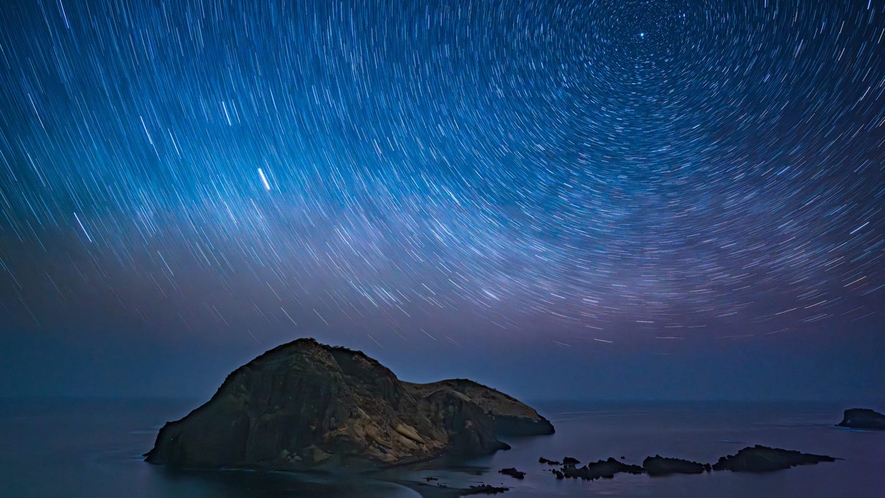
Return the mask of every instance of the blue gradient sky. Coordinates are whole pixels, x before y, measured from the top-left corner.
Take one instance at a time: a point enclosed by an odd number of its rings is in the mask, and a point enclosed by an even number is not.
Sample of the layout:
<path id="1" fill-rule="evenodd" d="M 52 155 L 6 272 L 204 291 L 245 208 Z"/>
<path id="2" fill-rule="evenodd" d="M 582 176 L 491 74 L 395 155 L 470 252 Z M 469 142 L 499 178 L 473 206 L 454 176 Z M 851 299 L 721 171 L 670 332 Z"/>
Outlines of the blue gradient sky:
<path id="1" fill-rule="evenodd" d="M 282 342 L 306 336 L 367 351 L 410 380 L 466 375 L 531 397 L 710 397 L 873 398 L 885 387 L 881 323 L 885 293 L 885 6 L 865 2 L 731 1 L 366 1 L 323 2 L 11 0 L 0 8 L 0 394 L 208 394 L 235 366 Z"/>

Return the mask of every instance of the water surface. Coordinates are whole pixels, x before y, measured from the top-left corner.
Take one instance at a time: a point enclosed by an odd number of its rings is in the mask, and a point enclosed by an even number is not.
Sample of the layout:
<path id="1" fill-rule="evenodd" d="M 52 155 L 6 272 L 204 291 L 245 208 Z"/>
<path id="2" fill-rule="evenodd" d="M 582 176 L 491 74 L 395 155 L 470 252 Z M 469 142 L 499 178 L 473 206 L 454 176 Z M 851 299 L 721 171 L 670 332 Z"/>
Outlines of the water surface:
<path id="1" fill-rule="evenodd" d="M 454 468 L 432 463 L 417 469 L 402 469 L 379 477 L 419 481 L 425 477 L 436 477 L 440 483 L 457 488 L 482 483 L 510 486 L 509 497 L 570 496 L 652 497 L 657 498 L 777 498 L 884 497 L 885 489 L 885 432 L 862 432 L 835 428 L 846 405 L 801 403 L 538 403 L 538 408 L 556 424 L 556 435 L 509 440 L 514 449 L 464 463 Z M 360 498 L 418 496 L 413 490 L 365 476 L 346 479 L 319 474 L 290 475 L 241 472 L 174 472 L 144 463 L 141 455 L 152 447 L 156 432 L 165 421 L 180 418 L 200 402 L 191 400 L 97 400 L 0 401 L 0 480 L 4 497 L 185 498 L 355 497 Z M 718 472 L 701 475 L 658 477 L 618 475 L 613 479 L 596 481 L 556 480 L 547 466 L 538 464 L 539 456 L 558 460 L 568 454 L 584 462 L 611 457 L 639 464 L 645 456 L 657 454 L 710 462 L 755 443 L 844 458 L 836 462 L 758 475 Z M 527 472 L 526 479 L 519 481 L 496 473 L 506 466 Z"/>

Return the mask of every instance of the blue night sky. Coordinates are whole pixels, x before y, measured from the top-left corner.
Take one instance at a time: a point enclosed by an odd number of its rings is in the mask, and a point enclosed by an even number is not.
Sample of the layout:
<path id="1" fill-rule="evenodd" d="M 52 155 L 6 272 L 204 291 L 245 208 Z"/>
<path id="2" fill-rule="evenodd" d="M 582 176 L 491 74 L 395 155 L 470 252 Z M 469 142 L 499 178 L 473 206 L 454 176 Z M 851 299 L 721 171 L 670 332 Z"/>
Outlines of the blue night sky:
<path id="1" fill-rule="evenodd" d="M 276 344 L 305 336 L 366 351 L 410 381 L 464 375 L 526 397 L 718 397 L 875 398 L 885 387 L 885 65 L 885 5 L 881 1 L 803 2 L 796 0 L 445 0 L 257 1 L 227 0 L 3 0 L 0 17 L 0 395 L 208 395 L 230 370 Z"/>

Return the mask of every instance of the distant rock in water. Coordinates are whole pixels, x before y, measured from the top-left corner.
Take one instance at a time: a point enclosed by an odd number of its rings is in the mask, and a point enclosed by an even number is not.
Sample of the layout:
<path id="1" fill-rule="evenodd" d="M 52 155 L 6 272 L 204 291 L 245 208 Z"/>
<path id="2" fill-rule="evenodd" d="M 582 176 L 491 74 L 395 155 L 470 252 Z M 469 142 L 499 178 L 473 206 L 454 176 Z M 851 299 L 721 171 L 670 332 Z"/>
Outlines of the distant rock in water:
<path id="1" fill-rule="evenodd" d="M 500 474 L 507 475 L 521 480 L 524 479 L 526 472 L 519 471 L 515 468 L 506 468 L 498 471 Z"/>
<path id="2" fill-rule="evenodd" d="M 544 464 L 556 466 L 559 466 L 563 464 L 559 461 L 549 460 L 543 457 L 539 457 L 539 463 Z"/>
<path id="3" fill-rule="evenodd" d="M 510 489 L 506 487 L 497 487 L 485 484 L 480 485 L 472 485 L 467 490 L 463 490 L 459 493 L 461 496 L 472 495 L 484 494 L 488 494 L 495 495 L 493 494 L 504 493 Z"/>
<path id="4" fill-rule="evenodd" d="M 764 472 L 788 469 L 795 466 L 816 464 L 822 462 L 834 462 L 835 458 L 828 456 L 803 453 L 796 451 L 772 448 L 758 445 L 742 449 L 735 455 L 720 458 L 718 462 L 712 466 L 713 471 L 728 470 L 738 472 Z"/>
<path id="5" fill-rule="evenodd" d="M 578 468 L 569 465 L 562 467 L 562 474 L 567 478 L 580 478 L 586 480 L 595 480 L 601 478 L 613 478 L 616 473 L 643 474 L 644 468 L 634 465 L 625 464 L 613 458 L 607 460 L 601 460 L 597 462 L 588 464 L 582 467 Z"/>
<path id="6" fill-rule="evenodd" d="M 154 448 L 145 456 L 148 462 L 183 468 L 241 468 L 287 470 L 314 466 L 367 465 L 393 465 L 429 459 L 445 455 L 479 455 L 510 448 L 497 437 L 506 436 L 552 434 L 554 430 L 552 424 L 530 407 L 503 393 L 468 380 L 450 380 L 427 384 L 414 384 L 401 381 L 388 369 L 361 352 L 322 345 L 312 339 L 300 339 L 268 351 L 230 374 L 211 399 L 179 421 L 167 423 L 159 432 Z"/>
<path id="7" fill-rule="evenodd" d="M 711 468 L 710 464 L 703 464 L 687 460 L 662 457 L 657 455 L 653 457 L 647 457 L 643 462 L 642 466 L 650 476 L 661 476 L 673 474 L 699 474 L 705 472 L 709 472 Z"/>
<path id="8" fill-rule="evenodd" d="M 580 462 L 578 459 L 571 457 L 567 456 L 563 458 L 562 464 L 567 466 L 571 465 L 572 466 L 580 464 Z"/>
<path id="9" fill-rule="evenodd" d="M 869 409 L 854 408 L 845 410 L 843 420 L 837 425 L 843 427 L 859 429 L 876 430 L 885 430 L 885 415 Z"/>

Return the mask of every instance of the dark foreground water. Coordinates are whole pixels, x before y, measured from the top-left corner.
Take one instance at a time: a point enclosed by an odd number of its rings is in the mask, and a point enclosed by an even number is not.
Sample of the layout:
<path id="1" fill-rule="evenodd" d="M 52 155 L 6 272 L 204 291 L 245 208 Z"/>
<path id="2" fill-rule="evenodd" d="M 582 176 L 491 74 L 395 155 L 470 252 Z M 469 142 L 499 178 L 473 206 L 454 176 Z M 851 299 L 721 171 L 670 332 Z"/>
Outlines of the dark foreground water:
<path id="1" fill-rule="evenodd" d="M 834 428 L 845 405 L 782 403 L 739 404 L 735 403 L 558 403 L 538 406 L 558 428 L 554 436 L 510 440 L 515 449 L 448 469 L 434 464 L 419 470 L 401 470 L 383 477 L 419 481 L 424 477 L 437 477 L 437 482 L 459 487 L 482 483 L 511 486 L 505 497 L 582 496 L 681 498 L 776 498 L 885 497 L 885 432 L 859 432 Z M 340 476 L 267 474 L 234 472 L 175 473 L 144 463 L 140 455 L 151 448 L 157 429 L 167 420 L 177 419 L 196 406 L 197 402 L 164 400 L 108 401 L 57 400 L 53 401 L 0 401 L 0 497 L 90 497 L 239 498 L 300 497 L 402 497 L 418 495 L 408 488 L 365 477 L 349 479 Z M 570 455 L 584 462 L 612 456 L 639 464 L 645 456 L 657 454 L 710 462 L 754 443 L 835 456 L 845 460 L 760 475 L 719 472 L 701 475 L 661 477 L 618 475 L 613 479 L 590 482 L 574 480 L 557 481 L 537 459 L 541 456 L 557 460 Z M 514 466 L 528 474 L 522 482 L 496 473 L 498 469 Z"/>

